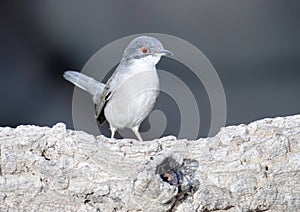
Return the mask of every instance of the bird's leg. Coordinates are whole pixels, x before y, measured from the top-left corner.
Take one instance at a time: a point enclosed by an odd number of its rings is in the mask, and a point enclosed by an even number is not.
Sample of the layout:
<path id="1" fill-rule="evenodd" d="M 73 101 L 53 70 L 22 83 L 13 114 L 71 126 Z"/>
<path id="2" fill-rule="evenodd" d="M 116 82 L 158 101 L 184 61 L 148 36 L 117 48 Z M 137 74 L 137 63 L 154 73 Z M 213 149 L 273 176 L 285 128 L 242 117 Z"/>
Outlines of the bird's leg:
<path id="1" fill-rule="evenodd" d="M 116 132 L 116 128 L 112 127 L 110 127 L 111 133 L 111 139 L 115 139 L 114 138 Z"/>
<path id="2" fill-rule="evenodd" d="M 136 126 L 132 128 L 132 130 L 138 139 L 139 141 L 143 141 L 143 140 L 138 130 L 139 130 L 139 126 Z"/>

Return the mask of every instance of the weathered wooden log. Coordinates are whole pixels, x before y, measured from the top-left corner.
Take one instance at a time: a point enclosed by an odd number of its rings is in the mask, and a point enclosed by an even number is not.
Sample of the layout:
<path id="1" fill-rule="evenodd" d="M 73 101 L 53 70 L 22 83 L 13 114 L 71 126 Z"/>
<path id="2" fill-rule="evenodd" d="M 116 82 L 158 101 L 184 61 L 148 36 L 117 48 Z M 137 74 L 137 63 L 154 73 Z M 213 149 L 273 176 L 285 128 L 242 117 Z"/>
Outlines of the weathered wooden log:
<path id="1" fill-rule="evenodd" d="M 131 139 L 113 140 L 101 136 L 95 137 L 84 132 L 67 130 L 64 124 L 60 123 L 52 127 L 20 126 L 14 129 L 8 127 L 0 128 L 1 162 L 0 191 L 0 211 L 113 211 L 215 211 L 219 210 L 236 211 L 300 211 L 300 115 L 289 117 L 259 120 L 247 125 L 232 126 L 223 128 L 215 137 L 196 140 L 179 140 L 171 136 L 151 141 L 140 142 Z"/>

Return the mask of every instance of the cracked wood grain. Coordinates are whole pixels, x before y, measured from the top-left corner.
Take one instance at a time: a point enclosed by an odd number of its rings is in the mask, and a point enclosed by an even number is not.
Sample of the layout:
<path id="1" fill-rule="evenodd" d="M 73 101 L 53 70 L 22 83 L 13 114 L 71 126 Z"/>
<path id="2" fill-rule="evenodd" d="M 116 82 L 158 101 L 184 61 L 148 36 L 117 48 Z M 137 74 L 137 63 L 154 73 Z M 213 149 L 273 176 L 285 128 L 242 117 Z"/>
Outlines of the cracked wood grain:
<path id="1" fill-rule="evenodd" d="M 196 141 L 180 139 L 171 136 L 151 141 L 141 142 L 131 139 L 113 140 L 100 136 L 96 137 L 80 131 L 67 130 L 64 124 L 60 123 L 52 127 L 22 126 L 15 128 L 4 127 L 0 129 L 1 160 L 0 193 L 0 211 L 97 211 L 254 211 L 295 211 L 300 210 L 300 115 L 287 117 L 261 120 L 245 125 L 225 127 L 213 138 L 202 138 Z"/>

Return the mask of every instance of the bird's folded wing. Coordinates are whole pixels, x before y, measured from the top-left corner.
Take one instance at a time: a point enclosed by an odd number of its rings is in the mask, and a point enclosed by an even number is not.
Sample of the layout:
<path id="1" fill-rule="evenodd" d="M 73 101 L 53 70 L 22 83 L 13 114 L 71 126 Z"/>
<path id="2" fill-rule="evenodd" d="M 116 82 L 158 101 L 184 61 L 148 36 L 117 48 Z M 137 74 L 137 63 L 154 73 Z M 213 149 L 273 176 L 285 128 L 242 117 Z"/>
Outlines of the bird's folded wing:
<path id="1" fill-rule="evenodd" d="M 104 108 L 105 105 L 107 101 L 108 101 L 111 93 L 110 93 L 108 88 L 106 87 L 105 87 L 103 92 L 100 96 L 96 101 L 95 106 L 95 116 L 97 119 Z"/>
<path id="2" fill-rule="evenodd" d="M 101 125 L 105 120 L 104 112 L 104 108 L 107 102 L 109 101 L 113 94 L 113 89 L 112 87 L 113 83 L 112 83 L 115 78 L 116 74 L 113 74 L 112 76 L 107 82 L 104 88 L 102 93 L 96 101 L 95 104 L 95 118 L 99 120 Z"/>

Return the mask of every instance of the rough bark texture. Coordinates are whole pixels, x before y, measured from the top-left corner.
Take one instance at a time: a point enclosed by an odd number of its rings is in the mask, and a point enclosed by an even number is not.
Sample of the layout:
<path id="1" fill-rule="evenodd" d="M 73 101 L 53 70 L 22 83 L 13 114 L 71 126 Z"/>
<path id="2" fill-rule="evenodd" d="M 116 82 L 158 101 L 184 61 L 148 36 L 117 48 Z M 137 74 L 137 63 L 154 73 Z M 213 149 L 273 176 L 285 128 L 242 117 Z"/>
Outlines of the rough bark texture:
<path id="1" fill-rule="evenodd" d="M 267 119 L 254 122 L 248 125 L 233 126 L 224 128 L 213 138 L 200 139 L 196 141 L 178 140 L 171 136 L 151 141 L 141 142 L 129 139 L 119 140 L 113 140 L 100 136 L 96 137 L 83 132 L 67 130 L 64 124 L 59 123 L 51 128 L 32 126 L 20 126 L 14 129 L 6 127 L 0 129 L 1 161 L 0 192 L 0 211 L 25 211 L 102 211 L 215 211 L 219 210 L 236 211 L 300 211 L 300 115 L 283 118 Z"/>

